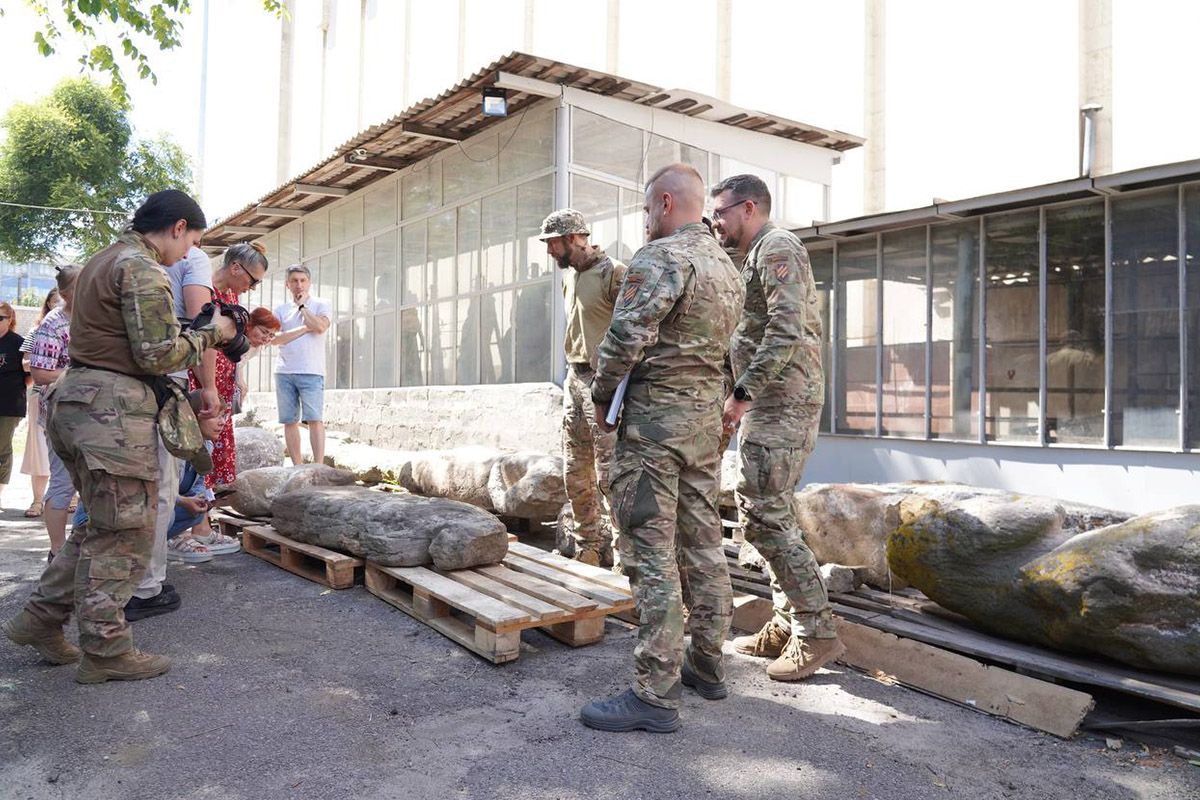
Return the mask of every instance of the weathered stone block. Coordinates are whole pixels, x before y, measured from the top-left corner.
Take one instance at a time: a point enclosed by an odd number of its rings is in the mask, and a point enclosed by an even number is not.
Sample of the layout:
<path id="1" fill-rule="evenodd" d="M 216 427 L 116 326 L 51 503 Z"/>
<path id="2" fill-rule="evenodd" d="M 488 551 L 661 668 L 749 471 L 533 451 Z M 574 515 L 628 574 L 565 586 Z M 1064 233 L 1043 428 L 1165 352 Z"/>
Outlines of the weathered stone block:
<path id="1" fill-rule="evenodd" d="M 266 467 L 278 467 L 284 462 L 284 446 L 282 441 L 275 433 L 256 427 L 234 427 L 234 435 L 236 454 L 236 472 L 239 474 L 246 471 Z"/>
<path id="2" fill-rule="evenodd" d="M 502 456 L 493 463 L 488 482 L 488 490 L 491 504 L 496 513 L 507 516 L 543 521 L 555 520 L 567 498 L 563 476 L 563 462 L 561 458 L 540 453 L 521 452 Z"/>
<path id="3" fill-rule="evenodd" d="M 280 494 L 305 487 L 350 485 L 355 482 L 354 474 L 324 465 L 307 464 L 297 466 L 260 468 L 240 473 L 231 486 L 235 493 L 231 499 L 231 506 L 241 514 L 254 517 L 269 516 L 272 512 L 272 502 Z"/>

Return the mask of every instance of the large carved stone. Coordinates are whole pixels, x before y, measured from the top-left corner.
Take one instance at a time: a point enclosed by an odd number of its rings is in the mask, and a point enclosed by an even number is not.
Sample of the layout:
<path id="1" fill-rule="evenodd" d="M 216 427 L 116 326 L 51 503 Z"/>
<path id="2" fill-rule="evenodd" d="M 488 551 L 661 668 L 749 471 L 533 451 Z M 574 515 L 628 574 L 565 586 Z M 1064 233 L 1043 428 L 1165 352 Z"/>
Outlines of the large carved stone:
<path id="1" fill-rule="evenodd" d="M 273 503 L 273 526 L 283 534 L 297 540 L 356 555 L 387 566 L 419 566 L 429 564 L 447 570 L 499 563 L 507 553 L 507 532 L 504 525 L 491 514 L 471 505 L 441 498 L 427 498 L 404 493 L 384 493 L 360 487 L 321 487 L 298 490 L 277 496 Z"/>
<path id="2" fill-rule="evenodd" d="M 1134 666 L 1200 675 L 1200 506 L 1186 506 L 1140 516 L 1088 532 L 1074 534 L 1070 525 L 1079 523 L 1080 513 L 1042 498 L 1005 495 L 977 497 L 951 503 L 913 496 L 899 501 L 892 513 L 897 526 L 887 545 L 890 568 L 944 607 L 965 615 L 981 627 L 1004 636 L 1066 650 L 1100 654 Z"/>
<path id="3" fill-rule="evenodd" d="M 504 455 L 503 451 L 485 447 L 471 446 L 451 450 L 425 451 L 413 454 L 407 479 L 400 483 L 411 492 L 429 497 L 449 498 L 490 510 L 494 510 L 488 487 L 493 465 Z"/>
<path id="4" fill-rule="evenodd" d="M 236 451 L 236 472 L 239 474 L 246 471 L 267 467 L 276 467 L 282 465 L 284 456 L 284 445 L 276 434 L 258 427 L 234 427 L 234 436 Z"/>
<path id="5" fill-rule="evenodd" d="M 530 452 L 522 452 L 502 456 L 494 461 L 489 478 L 488 487 L 491 504 L 496 513 L 507 516 L 543 521 L 555 520 L 567 499 L 563 477 L 563 461 L 560 457 Z"/>
<path id="6" fill-rule="evenodd" d="M 235 492 L 231 498 L 231 506 L 241 514 L 254 517 L 269 516 L 272 512 L 272 502 L 280 494 L 302 488 L 316 486 L 339 486 L 350 485 L 355 482 L 353 474 L 321 464 L 306 464 L 297 466 L 260 468 L 239 473 L 231 487 Z"/>

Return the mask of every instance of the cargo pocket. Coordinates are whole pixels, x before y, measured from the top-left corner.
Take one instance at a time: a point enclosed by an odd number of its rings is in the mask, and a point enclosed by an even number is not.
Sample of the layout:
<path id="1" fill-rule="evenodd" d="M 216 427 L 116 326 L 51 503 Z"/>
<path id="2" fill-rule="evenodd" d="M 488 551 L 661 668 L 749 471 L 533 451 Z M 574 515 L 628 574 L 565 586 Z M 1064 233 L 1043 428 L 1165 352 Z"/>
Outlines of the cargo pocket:
<path id="1" fill-rule="evenodd" d="M 108 530 L 146 529 L 154 530 L 157 501 L 157 491 L 150 491 L 155 483 L 108 473 L 101 470 L 92 470 L 89 496 L 82 498 L 88 513 L 90 527 Z"/>
<path id="2" fill-rule="evenodd" d="M 133 567 L 133 558 L 128 556 L 101 556 L 92 558 L 89 567 L 88 575 L 89 579 L 98 581 L 119 580 L 126 580 L 131 576 Z"/>

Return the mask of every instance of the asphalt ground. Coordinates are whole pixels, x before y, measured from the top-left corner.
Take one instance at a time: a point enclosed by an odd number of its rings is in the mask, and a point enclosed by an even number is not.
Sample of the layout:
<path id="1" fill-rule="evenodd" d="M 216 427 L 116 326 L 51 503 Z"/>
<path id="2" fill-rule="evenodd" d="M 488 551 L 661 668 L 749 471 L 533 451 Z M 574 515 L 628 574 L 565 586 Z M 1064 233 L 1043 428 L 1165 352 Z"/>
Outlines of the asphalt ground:
<path id="1" fill-rule="evenodd" d="M 185 601 L 179 612 L 134 623 L 137 646 L 173 658 L 173 670 L 156 680 L 84 686 L 73 682 L 74 667 L 40 664 L 34 651 L 0 640 L 0 798 L 365 798 L 832 798 L 889 800 L 931 798 L 1127 798 L 1177 800 L 1200 797 L 1200 769 L 1164 751 L 1127 743 L 1116 752 L 1090 734 L 1066 742 L 839 667 L 821 672 L 803 684 L 779 684 L 766 679 L 763 662 L 729 653 L 730 698 L 713 703 L 686 692 L 681 731 L 670 735 L 600 733 L 581 726 L 577 712 L 590 699 L 623 691 L 631 677 L 634 631 L 610 619 L 604 643 L 573 650 L 535 631 L 525 632 L 519 661 L 495 667 L 363 590 L 330 591 L 244 553 L 195 566 L 171 566 L 169 576 Z M 16 485 L 6 490 L 0 524 L 0 617 L 17 613 L 44 566 L 47 541 L 40 523 L 20 516 L 29 498 Z"/>

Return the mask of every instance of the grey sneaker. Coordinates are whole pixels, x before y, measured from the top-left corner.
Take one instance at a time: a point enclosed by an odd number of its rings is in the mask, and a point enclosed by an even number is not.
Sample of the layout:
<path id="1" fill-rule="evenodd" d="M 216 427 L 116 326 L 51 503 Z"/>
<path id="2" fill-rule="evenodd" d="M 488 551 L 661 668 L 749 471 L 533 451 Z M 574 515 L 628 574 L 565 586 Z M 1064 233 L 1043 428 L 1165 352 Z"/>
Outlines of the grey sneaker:
<path id="1" fill-rule="evenodd" d="M 695 691 L 698 695 L 707 700 L 719 700 L 728 697 L 728 689 L 725 682 L 710 682 L 701 678 L 690 665 L 689 661 L 685 657 L 681 671 L 681 681 L 683 685 Z"/>
<path id="2" fill-rule="evenodd" d="M 621 694 L 604 700 L 597 700 L 590 703 L 581 710 L 580 718 L 583 724 L 594 729 L 611 732 L 626 732 L 640 729 L 656 733 L 667 733 L 676 731 L 680 725 L 678 710 L 664 708 L 647 703 L 637 696 L 631 688 Z"/>

